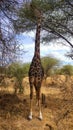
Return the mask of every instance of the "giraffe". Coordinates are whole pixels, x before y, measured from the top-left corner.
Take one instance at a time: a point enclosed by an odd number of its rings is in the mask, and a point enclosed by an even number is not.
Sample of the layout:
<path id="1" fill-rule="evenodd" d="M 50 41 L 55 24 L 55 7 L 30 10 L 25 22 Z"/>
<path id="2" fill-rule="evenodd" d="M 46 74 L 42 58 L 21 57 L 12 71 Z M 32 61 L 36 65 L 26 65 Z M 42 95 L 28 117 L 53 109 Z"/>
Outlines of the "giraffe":
<path id="1" fill-rule="evenodd" d="M 34 86 L 36 93 L 36 98 L 38 103 L 39 109 L 39 119 L 42 120 L 41 104 L 40 98 L 41 92 L 41 84 L 43 79 L 44 73 L 44 71 L 41 63 L 40 54 L 40 38 L 41 24 L 41 18 L 39 14 L 37 17 L 37 26 L 36 30 L 35 45 L 35 49 L 34 54 L 30 67 L 29 72 L 29 76 L 30 90 L 30 108 L 29 119 L 32 119 L 32 106 L 33 92 L 33 86 Z"/>

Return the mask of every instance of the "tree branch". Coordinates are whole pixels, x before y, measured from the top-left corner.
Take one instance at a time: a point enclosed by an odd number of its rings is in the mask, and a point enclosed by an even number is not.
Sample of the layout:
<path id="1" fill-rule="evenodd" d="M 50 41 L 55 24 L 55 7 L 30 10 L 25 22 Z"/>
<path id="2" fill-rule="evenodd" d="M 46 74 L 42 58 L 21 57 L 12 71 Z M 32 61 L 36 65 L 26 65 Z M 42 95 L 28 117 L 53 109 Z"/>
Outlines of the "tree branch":
<path id="1" fill-rule="evenodd" d="M 70 41 L 66 39 L 68 38 L 66 38 L 61 34 L 52 28 L 48 26 L 48 27 L 51 31 L 50 32 L 58 36 L 63 39 L 73 48 L 73 46 L 71 42 L 68 42 Z M 47 28 L 43 27 L 44 30 L 49 31 Z"/>

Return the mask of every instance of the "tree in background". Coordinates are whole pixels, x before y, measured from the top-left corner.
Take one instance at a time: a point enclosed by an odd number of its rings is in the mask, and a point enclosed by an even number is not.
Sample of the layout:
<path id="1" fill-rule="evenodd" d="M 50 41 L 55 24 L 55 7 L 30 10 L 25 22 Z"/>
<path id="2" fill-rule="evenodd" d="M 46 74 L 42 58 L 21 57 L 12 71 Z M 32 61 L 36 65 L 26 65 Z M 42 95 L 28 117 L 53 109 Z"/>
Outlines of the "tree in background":
<path id="1" fill-rule="evenodd" d="M 61 69 L 61 73 L 65 75 L 69 75 L 69 76 L 73 75 L 73 66 L 71 65 L 64 65 Z"/>
<path id="2" fill-rule="evenodd" d="M 45 57 L 41 59 L 44 70 L 45 74 L 45 79 L 48 75 L 49 76 L 53 74 L 54 74 L 54 69 L 59 66 L 60 62 L 59 60 L 51 56 L 46 56 L 48 57 Z"/>
<path id="3" fill-rule="evenodd" d="M 12 64 L 8 66 L 7 71 L 7 76 L 10 77 L 16 77 L 16 81 L 15 85 L 16 91 L 18 87 L 19 89 L 20 94 L 22 91 L 23 93 L 23 89 L 22 82 L 23 78 L 27 76 L 28 74 L 29 66 L 30 64 L 29 63 L 25 64 L 16 63 L 12 63 Z"/>
<path id="4" fill-rule="evenodd" d="M 30 68 L 30 63 L 24 63 L 23 65 L 23 69 L 25 74 L 24 75 L 26 78 L 28 76 L 29 66 Z"/>

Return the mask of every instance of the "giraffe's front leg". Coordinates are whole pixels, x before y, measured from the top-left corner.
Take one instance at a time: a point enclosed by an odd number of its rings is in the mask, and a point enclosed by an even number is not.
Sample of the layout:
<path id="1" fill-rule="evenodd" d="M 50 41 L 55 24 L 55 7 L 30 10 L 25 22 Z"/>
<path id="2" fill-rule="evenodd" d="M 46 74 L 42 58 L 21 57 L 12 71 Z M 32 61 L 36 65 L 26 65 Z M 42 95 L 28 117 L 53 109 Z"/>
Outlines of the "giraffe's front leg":
<path id="1" fill-rule="evenodd" d="M 33 88 L 34 87 L 30 86 L 30 112 L 28 117 L 31 121 L 32 119 L 32 104 L 33 92 Z"/>

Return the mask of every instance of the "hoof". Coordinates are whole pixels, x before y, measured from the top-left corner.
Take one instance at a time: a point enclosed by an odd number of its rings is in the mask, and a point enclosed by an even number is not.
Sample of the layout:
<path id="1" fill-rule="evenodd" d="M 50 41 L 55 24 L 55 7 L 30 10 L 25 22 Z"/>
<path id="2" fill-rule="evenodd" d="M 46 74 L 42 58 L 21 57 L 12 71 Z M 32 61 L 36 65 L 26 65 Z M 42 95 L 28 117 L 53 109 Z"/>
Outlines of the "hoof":
<path id="1" fill-rule="evenodd" d="M 40 110 L 39 116 L 39 120 L 42 120 L 43 119 L 41 111 Z"/>
<path id="2" fill-rule="evenodd" d="M 41 116 L 37 117 L 40 119 L 38 120 L 43 120 L 43 117 Z"/>
<path id="3" fill-rule="evenodd" d="M 32 120 L 32 116 L 30 114 L 28 117 L 29 120 Z"/>

